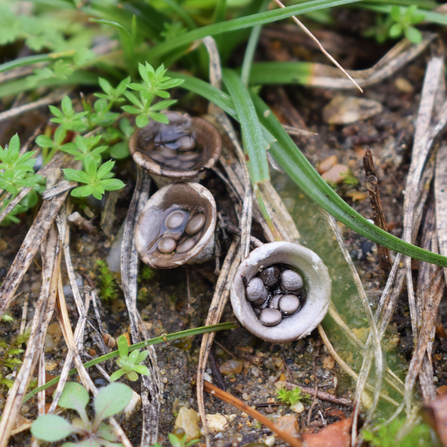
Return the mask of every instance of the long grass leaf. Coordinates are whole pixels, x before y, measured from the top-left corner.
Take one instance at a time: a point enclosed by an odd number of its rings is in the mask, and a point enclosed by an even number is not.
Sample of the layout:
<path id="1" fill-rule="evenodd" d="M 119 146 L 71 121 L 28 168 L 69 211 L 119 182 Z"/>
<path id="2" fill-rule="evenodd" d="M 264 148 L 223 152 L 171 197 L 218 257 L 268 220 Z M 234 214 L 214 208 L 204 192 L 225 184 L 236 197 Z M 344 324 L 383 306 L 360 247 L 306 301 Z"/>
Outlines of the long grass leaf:
<path id="1" fill-rule="evenodd" d="M 251 68 L 249 82 L 252 84 L 264 85 L 265 84 L 294 84 L 309 85 L 312 77 L 313 68 L 315 64 L 310 62 L 260 62 L 258 63 L 254 63 Z"/>
<path id="2" fill-rule="evenodd" d="M 265 146 L 261 128 L 254 105 L 253 104 L 249 92 L 238 75 L 233 70 L 225 69 L 223 72 L 223 80 L 232 97 L 233 101 L 241 127 L 243 144 L 244 149 L 251 180 L 254 186 L 259 182 L 269 179 L 269 171 L 266 152 L 267 147 Z"/>
<path id="3" fill-rule="evenodd" d="M 157 58 L 179 47 L 205 37 L 209 35 L 212 36 L 232 31 L 270 23 L 290 17 L 294 15 L 298 15 L 317 10 L 355 3 L 360 0 L 314 0 L 298 5 L 294 5 L 281 9 L 272 10 L 238 18 L 231 20 L 202 27 L 188 32 L 165 42 L 159 44 L 153 48 L 150 54 L 152 59 Z"/>
<path id="4" fill-rule="evenodd" d="M 16 59 L 2 64 L 0 64 L 0 73 L 15 68 L 23 66 L 35 64 L 37 63 L 55 61 L 62 58 L 70 58 L 74 56 L 75 50 L 68 50 L 70 51 L 61 52 L 57 53 L 57 52 L 35 55 L 25 57 Z"/>
<path id="5" fill-rule="evenodd" d="M 269 150 L 281 166 L 291 178 L 312 200 L 350 228 L 365 237 L 392 250 L 423 261 L 446 267 L 447 263 L 447 258 L 422 249 L 406 242 L 382 230 L 367 220 L 348 205 L 343 200 L 320 176 L 285 131 L 282 126 L 273 114 L 258 96 L 252 94 L 252 99 L 257 111 L 259 121 L 277 141 L 272 144 Z M 186 75 L 171 73 L 185 80 L 181 87 L 196 93 L 215 103 L 235 119 L 238 119 L 231 98 L 223 92 L 213 87 L 206 82 Z"/>
<path id="6" fill-rule="evenodd" d="M 296 146 L 277 119 L 264 102 L 256 95 L 252 94 L 252 98 L 258 113 L 259 120 L 272 134 L 278 140 L 270 147 L 270 152 L 279 164 L 301 189 L 315 202 L 344 224 L 358 233 L 373 241 L 390 249 L 416 259 L 446 267 L 447 263 L 447 257 L 442 256 L 422 249 L 406 242 L 384 231 L 366 219 L 349 206 L 321 177 L 306 158 Z"/>

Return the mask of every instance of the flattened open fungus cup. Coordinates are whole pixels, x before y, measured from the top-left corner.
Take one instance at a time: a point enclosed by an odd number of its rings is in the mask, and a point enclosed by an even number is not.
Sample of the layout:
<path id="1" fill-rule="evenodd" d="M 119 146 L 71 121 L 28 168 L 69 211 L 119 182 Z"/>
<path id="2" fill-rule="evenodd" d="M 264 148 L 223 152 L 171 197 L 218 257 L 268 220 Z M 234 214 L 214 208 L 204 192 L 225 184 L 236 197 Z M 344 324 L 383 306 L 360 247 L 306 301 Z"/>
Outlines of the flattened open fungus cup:
<path id="1" fill-rule="evenodd" d="M 331 280 L 326 266 L 316 253 L 298 244 L 280 241 L 265 244 L 251 252 L 248 258 L 241 263 L 234 277 L 231 290 L 231 302 L 235 316 L 245 328 L 261 339 L 275 343 L 291 342 L 309 335 L 323 319 L 327 312 L 331 298 Z M 254 287 L 247 287 L 253 278 L 257 278 L 251 284 L 257 288 L 264 287 L 268 293 L 259 293 L 261 297 L 257 302 L 251 294 Z M 301 282 L 294 290 L 287 285 L 287 277 L 295 276 Z M 278 295 L 284 296 L 284 306 L 281 308 L 281 300 Z M 290 302 L 293 308 L 288 312 L 286 307 L 290 308 Z M 270 281 L 272 271 L 275 275 Z M 265 282 L 262 286 L 260 279 Z"/>
<path id="2" fill-rule="evenodd" d="M 176 112 L 167 112 L 166 115 L 169 120 L 169 124 L 163 124 L 153 120 L 146 126 L 135 131 L 129 142 L 129 150 L 135 162 L 149 172 L 159 187 L 176 182 L 197 182 L 203 178 L 206 169 L 211 169 L 220 157 L 222 141 L 218 131 L 208 120 L 197 117 L 192 118 L 187 114 Z"/>
<path id="3" fill-rule="evenodd" d="M 204 262 L 213 256 L 214 250 L 214 234 L 217 215 L 215 202 L 211 193 L 204 187 L 197 183 L 173 183 L 162 188 L 150 197 L 141 214 L 135 229 L 136 248 L 142 261 L 152 267 L 160 269 L 168 269 L 177 267 L 187 263 Z"/>

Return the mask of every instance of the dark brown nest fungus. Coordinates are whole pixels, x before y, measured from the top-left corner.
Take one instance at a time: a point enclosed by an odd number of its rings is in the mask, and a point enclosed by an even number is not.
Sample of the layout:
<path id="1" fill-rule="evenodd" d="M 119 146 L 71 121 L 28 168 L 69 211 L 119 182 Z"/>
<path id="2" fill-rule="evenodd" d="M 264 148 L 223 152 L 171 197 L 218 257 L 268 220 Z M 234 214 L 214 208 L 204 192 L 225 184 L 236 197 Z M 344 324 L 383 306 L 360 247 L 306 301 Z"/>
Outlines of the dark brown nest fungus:
<path id="1" fill-rule="evenodd" d="M 177 112 L 169 112 L 165 114 L 169 120 L 169 124 L 163 124 L 152 120 L 146 127 L 136 130 L 130 139 L 129 146 L 132 156 L 136 163 L 148 170 L 159 186 L 163 186 L 169 183 L 200 181 L 206 169 L 212 168 L 220 156 L 221 150 L 221 139 L 218 131 L 212 124 L 204 119 Z"/>

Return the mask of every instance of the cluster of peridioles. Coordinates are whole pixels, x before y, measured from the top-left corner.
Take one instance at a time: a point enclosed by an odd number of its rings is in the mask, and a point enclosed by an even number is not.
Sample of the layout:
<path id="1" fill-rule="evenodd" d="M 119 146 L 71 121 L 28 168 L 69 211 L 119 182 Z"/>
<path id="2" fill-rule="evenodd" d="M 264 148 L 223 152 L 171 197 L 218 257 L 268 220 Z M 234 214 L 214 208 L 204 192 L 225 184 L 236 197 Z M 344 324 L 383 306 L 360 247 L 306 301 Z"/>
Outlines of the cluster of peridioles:
<path id="1" fill-rule="evenodd" d="M 275 326 L 279 324 L 283 318 L 294 314 L 300 307 L 301 292 L 303 287 L 303 280 L 300 274 L 286 266 L 278 265 L 272 265 L 262 270 L 259 275 L 251 279 L 246 286 L 246 297 L 251 303 L 261 323 L 266 326 Z"/>
<path id="2" fill-rule="evenodd" d="M 185 253 L 190 250 L 196 245 L 197 241 L 195 237 L 204 226 L 206 219 L 204 213 L 197 213 L 192 215 L 187 211 L 180 209 L 178 209 L 169 213 L 164 222 L 166 230 L 158 243 L 158 249 L 161 253 L 170 254 L 175 252 L 180 254 Z"/>

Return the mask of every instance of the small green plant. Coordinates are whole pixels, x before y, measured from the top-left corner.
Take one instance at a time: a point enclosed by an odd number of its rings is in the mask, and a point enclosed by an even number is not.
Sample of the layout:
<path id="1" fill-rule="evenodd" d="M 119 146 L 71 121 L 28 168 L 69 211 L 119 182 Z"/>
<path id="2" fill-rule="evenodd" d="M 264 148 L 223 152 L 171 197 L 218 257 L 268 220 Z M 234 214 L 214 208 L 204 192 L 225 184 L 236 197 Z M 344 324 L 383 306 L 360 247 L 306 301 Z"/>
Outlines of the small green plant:
<path id="1" fill-rule="evenodd" d="M 113 300 L 117 298 L 117 286 L 113 275 L 106 261 L 98 259 L 96 262 L 98 273 L 99 284 L 100 294 L 100 298 L 105 301 Z"/>
<path id="2" fill-rule="evenodd" d="M 371 447 L 428 447 L 432 445 L 430 430 L 427 424 L 423 423 L 418 423 L 409 434 L 402 439 L 398 440 L 396 439 L 396 435 L 404 423 L 404 419 L 395 419 L 388 426 L 383 426 L 376 432 L 366 430 L 362 430 L 362 435 L 364 440 L 370 443 Z"/>
<path id="3" fill-rule="evenodd" d="M 170 443 L 172 447 L 188 447 L 193 445 L 199 442 L 201 440 L 197 439 L 186 442 L 187 436 L 185 432 L 182 428 L 178 428 L 173 431 L 173 433 L 168 433 L 168 438 Z M 151 447 L 162 447 L 160 444 L 156 443 Z"/>
<path id="4" fill-rule="evenodd" d="M 277 390 L 277 399 L 286 404 L 292 406 L 301 401 L 307 401 L 309 398 L 309 396 L 305 394 L 303 396 L 301 389 L 297 387 L 290 390 L 288 390 L 285 388 L 281 388 Z"/>
<path id="5" fill-rule="evenodd" d="M 150 119 L 164 123 L 168 123 L 167 117 L 158 111 L 168 108 L 177 101 L 175 100 L 163 100 L 156 103 L 152 104 L 156 97 L 169 98 L 170 94 L 166 91 L 183 83 L 182 79 L 173 79 L 165 75 L 166 71 L 163 64 L 155 70 L 147 61 L 145 65 L 139 64 L 139 73 L 144 83 L 131 83 L 127 86 L 131 89 L 139 92 L 139 98 L 134 94 L 130 92 L 124 92 L 124 94 L 133 106 L 128 105 L 122 106 L 122 109 L 128 113 L 137 115 L 135 123 L 139 128 L 144 127 L 148 124 Z"/>
<path id="6" fill-rule="evenodd" d="M 123 334 L 117 339 L 119 358 L 115 361 L 120 368 L 111 375 L 111 380 L 114 381 L 124 375 L 130 380 L 134 381 L 138 380 L 138 374 L 149 375 L 149 371 L 147 367 L 140 364 L 148 357 L 148 353 L 147 349 L 140 353 L 140 350 L 133 350 L 129 356 L 127 339 Z"/>
<path id="7" fill-rule="evenodd" d="M 7 341 L 3 339 L 0 339 L 0 386 L 11 388 L 14 382 L 6 376 L 10 374 L 3 375 L 2 372 L 6 368 L 12 372 L 18 365 L 22 364 L 21 355 L 24 351 L 21 346 L 29 339 L 29 331 L 26 331 L 24 334 L 20 335 L 13 339 Z M 6 321 L 2 317 L 2 322 L 9 322 L 7 318 Z"/>
<path id="8" fill-rule="evenodd" d="M 409 6 L 403 13 L 399 6 L 393 5 L 391 9 L 390 15 L 394 22 L 389 31 L 389 36 L 393 38 L 397 38 L 404 34 L 407 39 L 414 43 L 418 43 L 422 40 L 422 36 L 419 30 L 413 26 L 411 26 L 422 22 L 425 18 L 425 14 L 419 13 L 416 5 Z"/>
<path id="9" fill-rule="evenodd" d="M 66 179 L 68 180 L 86 184 L 85 186 L 81 186 L 74 189 L 71 193 L 72 196 L 77 197 L 86 197 L 92 194 L 96 199 L 100 200 L 105 191 L 114 191 L 122 188 L 126 185 L 121 180 L 111 178 L 114 174 L 110 171 L 113 169 L 115 162 L 110 160 L 98 167 L 98 163 L 93 156 L 87 155 L 84 160 L 84 170 L 82 171 L 68 168 L 63 170 Z"/>
<path id="10" fill-rule="evenodd" d="M 94 400 L 95 417 L 93 421 L 88 420 L 86 409 L 89 399 L 89 394 L 83 386 L 75 382 L 67 382 L 59 401 L 59 406 L 63 408 L 72 409 L 78 412 L 80 419 L 75 419 L 71 423 L 59 416 L 49 414 L 38 417 L 31 427 L 31 432 L 37 439 L 49 442 L 59 441 L 73 434 L 79 435 L 83 440 L 79 442 L 65 442 L 62 447 L 83 446 L 97 447 L 102 446 L 108 447 L 115 446 L 122 446 L 122 444 L 117 444 L 118 438 L 112 428 L 103 421 L 125 409 L 132 397 L 132 390 L 126 385 L 117 383 L 108 385 L 100 390 Z"/>
<path id="11" fill-rule="evenodd" d="M 33 168 L 35 164 L 36 160 L 32 158 L 37 151 L 27 152 L 20 156 L 20 141 L 17 134 L 10 139 L 9 145 L 4 148 L 0 147 L 0 189 L 4 189 L 14 197 L 19 194 L 21 188 L 32 188 L 37 187 L 39 182 L 43 176 L 34 173 Z"/>
<path id="12" fill-rule="evenodd" d="M 154 275 L 154 271 L 148 266 L 146 265 L 145 264 L 141 270 L 139 277 L 139 282 L 143 281 L 143 280 L 147 281 L 152 279 Z"/>

